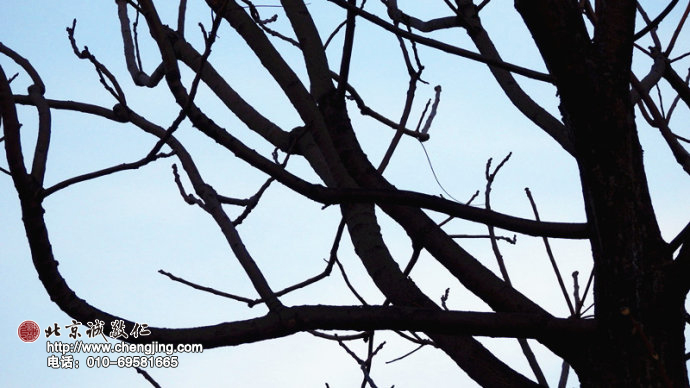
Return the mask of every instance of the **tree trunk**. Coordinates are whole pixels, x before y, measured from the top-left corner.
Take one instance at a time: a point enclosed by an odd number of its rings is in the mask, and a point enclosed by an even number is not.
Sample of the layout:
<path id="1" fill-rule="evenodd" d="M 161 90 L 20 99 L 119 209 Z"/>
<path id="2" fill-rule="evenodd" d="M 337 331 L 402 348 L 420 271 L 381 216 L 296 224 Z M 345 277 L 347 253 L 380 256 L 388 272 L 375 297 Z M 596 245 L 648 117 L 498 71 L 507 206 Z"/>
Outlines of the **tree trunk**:
<path id="1" fill-rule="evenodd" d="M 565 124 L 570 128 L 583 189 L 583 195 L 591 236 L 595 281 L 595 314 L 599 327 L 598 335 L 590 341 L 579 360 L 569 360 L 578 374 L 583 386 L 602 387 L 683 387 L 688 385 L 684 356 L 684 294 L 672 275 L 672 253 L 661 237 L 650 198 L 634 116 L 634 109 L 630 95 L 630 81 L 635 15 L 635 1 L 603 2 L 598 10 L 594 36 L 590 38 L 575 2 L 535 1 L 516 1 L 516 7 L 525 20 L 555 81 L 561 100 L 560 108 Z"/>

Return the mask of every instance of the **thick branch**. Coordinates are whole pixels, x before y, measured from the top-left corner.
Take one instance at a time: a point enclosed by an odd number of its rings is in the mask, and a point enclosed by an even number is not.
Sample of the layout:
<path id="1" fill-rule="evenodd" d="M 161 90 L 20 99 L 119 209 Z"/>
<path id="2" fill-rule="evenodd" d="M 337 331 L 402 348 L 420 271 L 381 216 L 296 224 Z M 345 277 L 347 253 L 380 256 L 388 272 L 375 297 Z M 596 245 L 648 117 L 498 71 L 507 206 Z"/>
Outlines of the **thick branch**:
<path id="1" fill-rule="evenodd" d="M 333 90 L 328 63 L 325 53 L 324 47 L 312 18 L 303 1 L 299 0 L 282 0 L 281 2 L 299 41 L 300 45 L 311 84 L 310 90 L 312 95 L 316 101 Z"/>

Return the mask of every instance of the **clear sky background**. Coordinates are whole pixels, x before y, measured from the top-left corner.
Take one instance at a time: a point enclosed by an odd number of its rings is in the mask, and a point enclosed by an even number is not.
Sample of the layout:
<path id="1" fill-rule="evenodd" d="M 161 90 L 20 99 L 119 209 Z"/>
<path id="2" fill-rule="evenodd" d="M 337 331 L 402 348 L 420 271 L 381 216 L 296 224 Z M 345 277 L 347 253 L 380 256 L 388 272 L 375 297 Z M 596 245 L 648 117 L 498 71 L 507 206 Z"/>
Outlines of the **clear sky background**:
<path id="1" fill-rule="evenodd" d="M 185 204 L 179 195 L 171 171 L 172 159 L 164 159 L 145 167 L 72 186 L 54 194 L 45 201 L 47 224 L 60 271 L 75 292 L 95 307 L 155 327 L 186 327 L 213 324 L 264 315 L 265 307 L 249 308 L 242 304 L 188 288 L 157 273 L 159 268 L 194 282 L 234 294 L 256 297 L 253 290 L 209 215 Z M 439 112 L 425 144 L 439 180 L 451 195 L 463 202 L 484 185 L 484 169 L 488 157 L 498 161 L 511 151 L 513 156 L 497 178 L 492 194 L 492 208 L 505 213 L 532 219 L 524 188 L 531 188 L 544 220 L 581 222 L 585 219 L 575 163 L 558 145 L 521 115 L 506 99 L 484 65 L 420 47 L 426 85 L 420 86 L 410 122 L 416 123 L 436 84 L 443 87 Z M 81 101 L 112 107 L 116 102 L 100 85 L 91 65 L 74 57 L 65 30 L 77 18 L 76 40 L 79 47 L 85 46 L 118 77 L 134 110 L 166 128 L 179 111 L 164 84 L 153 90 L 134 88 L 126 70 L 114 1 L 5 1 L 0 14 L 0 41 L 30 60 L 45 81 L 47 98 Z M 72 320 L 50 301 L 32 265 L 16 194 L 9 176 L 0 175 L 0 272 L 3 312 L 0 322 L 0 386 L 148 386 L 147 382 L 132 369 L 88 369 L 83 354 L 79 370 L 48 369 L 44 336 L 31 345 L 20 342 L 15 331 L 23 320 L 34 320 L 44 329 L 51 324 L 68 325 Z M 351 387 L 360 385 L 361 373 L 355 362 L 335 343 L 300 334 L 287 338 L 181 356 L 177 369 L 148 369 L 163 387 L 201 386 L 310 387 Z M 276 183 L 271 186 L 257 209 L 238 229 L 245 243 L 275 290 L 292 284 L 322 271 L 339 221 L 339 211 L 302 198 Z M 46 179 L 49 186 L 70 177 L 143 157 L 157 140 L 133 127 L 73 113 L 53 111 L 53 132 Z M 369 106 L 396 120 L 401 116 L 408 81 L 397 41 L 363 20 L 358 22 L 351 79 Z M 302 124 L 273 81 L 235 33 L 224 24 L 210 60 L 236 90 L 264 114 L 286 130 Z M 688 221 L 690 183 L 657 132 L 640 121 L 639 129 L 654 203 L 665 238 L 672 239 Z M 388 341 L 375 362 L 372 376 L 380 386 L 474 386 L 470 379 L 439 351 L 427 347 L 401 361 L 385 364 L 417 347 L 383 332 L 375 339 Z M 250 197 L 267 178 L 222 150 L 185 122 L 176 134 L 192 154 L 206 180 L 224 195 L 240 198 Z M 518 245 L 500 244 L 515 287 L 557 316 L 568 314 L 540 239 L 518 236 Z M 543 64 L 516 11 L 506 2 L 491 2 L 482 13 L 483 22 L 505 60 L 543 72 Z M 398 187 L 433 194 L 441 194 L 418 140 L 404 138 L 384 175 Z M 488 307 L 466 291 L 424 253 L 411 277 L 435 301 L 450 287 L 449 308 L 487 311 Z M 283 298 L 285 304 L 357 304 L 335 270 L 329 279 Z M 213 119 L 267 157 L 273 149 L 243 126 L 203 87 L 196 101 Z M 571 272 L 578 270 L 583 288 L 592 265 L 587 243 L 553 240 L 553 247 L 568 287 L 572 287 Z M 381 160 L 394 131 L 360 115 L 353 105 L 350 110 L 358 137 L 375 165 Z M 369 280 L 345 236 L 338 256 L 369 303 L 379 303 L 384 299 Z M 379 213 L 386 242 L 401 266 L 408 261 L 412 249 L 403 231 Z M 515 340 L 481 340 L 524 374 L 532 376 Z M 325 37 L 344 17 L 343 11 L 321 0 L 308 5 Z M 202 2 L 191 1 L 186 36 L 202 51 L 198 20 L 210 28 L 210 16 Z M 522 86 L 539 102 L 558 117 L 555 88 L 518 77 Z M 36 128 L 35 109 L 19 109 L 26 159 L 32 156 Z M 449 14 L 440 1 L 399 1 L 401 7 L 425 18 Z M 487 240 L 460 242 L 491 269 L 498 270 Z M 556 385 L 561 362 L 535 343 L 537 355 L 550 382 Z M 144 67 L 149 74 L 160 61 L 145 28 L 140 29 Z M 486 233 L 485 227 L 456 219 L 445 229 L 458 234 Z M 461 30 L 433 35 L 458 46 L 475 50 Z M 298 51 L 286 43 L 275 43 L 306 81 Z M 288 165 L 290 171 L 316 183 L 317 177 L 296 156 Z M 687 137 L 688 108 L 679 106 L 671 125 Z M 262 17 L 280 13 L 275 28 L 290 35 L 286 19 L 279 8 L 262 8 Z M 24 72 L 12 84 L 14 93 L 24 94 L 30 80 Z M 340 34 L 329 52 L 332 69 L 339 65 Z M 165 23 L 176 24 L 176 4 L 160 11 Z M 645 75 L 651 63 L 636 52 L 638 77 Z M 8 76 L 21 70 L 3 56 L 0 62 Z M 643 2 L 650 15 L 658 14 L 661 3 Z M 682 33 L 677 53 L 688 51 L 687 33 Z M 689 65 L 686 60 L 675 67 L 682 74 Z M 366 350 L 361 343 L 351 345 L 359 352 Z M 60 340 L 71 343 L 64 328 Z M 678 21 L 680 8 L 669 17 Z M 573 375 L 568 386 L 578 385 Z M 483 205 L 483 195 L 474 204 Z"/>

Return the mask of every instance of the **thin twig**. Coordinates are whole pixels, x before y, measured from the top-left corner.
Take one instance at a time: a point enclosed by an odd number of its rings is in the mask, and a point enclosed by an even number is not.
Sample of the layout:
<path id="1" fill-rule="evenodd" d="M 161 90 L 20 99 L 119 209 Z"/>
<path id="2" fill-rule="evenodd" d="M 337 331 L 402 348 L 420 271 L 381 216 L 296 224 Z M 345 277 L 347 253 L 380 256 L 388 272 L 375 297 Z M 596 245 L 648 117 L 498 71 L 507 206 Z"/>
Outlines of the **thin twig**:
<path id="1" fill-rule="evenodd" d="M 409 77 L 410 77 L 406 97 L 406 99 L 402 114 L 398 124 L 397 130 L 391 141 L 389 146 L 381 161 L 377 170 L 379 173 L 383 173 L 390 161 L 403 135 L 403 129 L 405 128 L 410 115 L 415 96 L 417 82 L 419 81 L 424 67 L 419 67 L 415 70 L 411 64 L 409 54 L 402 38 L 398 37 L 399 42 L 408 71 Z"/>
<path id="2" fill-rule="evenodd" d="M 181 195 L 187 204 L 192 205 L 197 205 L 201 207 L 201 208 L 205 208 L 205 204 L 201 200 L 197 198 L 192 194 L 187 194 L 181 181 L 180 175 L 179 175 L 176 164 L 172 164 L 172 168 L 175 182 Z"/>
<path id="3" fill-rule="evenodd" d="M 504 236 L 479 235 L 457 234 L 453 234 L 448 236 L 451 238 L 463 238 L 467 239 L 488 238 L 496 238 L 494 239 L 505 241 L 513 245 L 517 244 L 516 243 L 516 235 L 512 235 L 514 236 L 512 238 Z"/>
<path id="4" fill-rule="evenodd" d="M 571 315 L 575 315 L 575 310 L 572 303 L 570 299 L 564 282 L 559 268 L 550 245 L 548 238 L 542 238 L 550 263 L 555 274 L 561 290 L 566 302 Z M 541 221 L 535 201 L 529 188 L 525 188 L 525 191 L 531 205 L 533 212 L 535 216 L 535 220 Z"/>
<path id="5" fill-rule="evenodd" d="M 250 11 L 250 15 L 254 21 L 261 29 L 267 33 L 284 41 L 289 43 L 295 47 L 300 48 L 300 44 L 296 40 L 274 30 L 268 27 L 267 24 L 277 21 L 277 15 L 267 19 L 261 19 L 256 6 L 251 2 L 247 0 L 241 0 L 246 4 Z"/>
<path id="6" fill-rule="evenodd" d="M 656 25 L 649 29 L 650 34 L 654 43 L 656 49 L 660 51 L 661 49 L 661 44 L 660 40 L 656 31 L 657 27 Z M 652 22 L 643 8 L 639 2 L 637 2 L 636 5 L 638 11 L 643 19 L 648 25 L 652 25 Z"/>
<path id="7" fill-rule="evenodd" d="M 581 316 L 588 310 L 582 310 L 584 304 L 589 291 L 594 279 L 594 270 L 592 269 L 583 293 L 582 298 L 579 302 L 579 303 L 576 307 L 576 312 L 577 310 L 579 316 Z"/>
<path id="8" fill-rule="evenodd" d="M 678 93 L 674 99 L 672 103 L 666 116 L 667 124 L 667 125 L 670 123 L 671 117 L 676 107 L 681 99 L 681 97 Z M 685 79 L 684 82 L 687 86 L 689 81 L 690 83 L 690 69 L 689 69 Z M 690 140 L 686 139 L 677 135 L 675 136 L 680 140 L 690 143 Z"/>
<path id="9" fill-rule="evenodd" d="M 365 381 L 373 388 L 377 388 L 377 386 L 371 377 L 367 365 L 370 365 L 373 358 L 383 347 L 387 342 L 383 342 L 374 350 L 369 350 L 367 359 L 363 360 L 360 358 L 341 341 L 339 341 L 339 345 L 359 364 L 364 376 Z M 373 349 L 372 341 L 370 341 L 369 349 Z"/>
<path id="10" fill-rule="evenodd" d="M 536 378 L 540 385 L 548 386 L 546 379 L 533 351 L 526 338 L 516 338 L 526 359 Z M 491 173 L 491 166 L 492 158 L 488 159 L 485 170 L 486 185 L 485 192 L 485 208 L 491 211 L 490 200 L 490 196 L 493 183 L 498 173 L 512 155 L 511 151 L 497 166 Z M 505 264 L 505 262 L 497 242 L 498 240 L 495 233 L 495 228 L 491 225 L 487 225 L 490 237 L 491 245 L 501 273 L 503 278 L 507 285 L 513 287 Z"/>
<path id="11" fill-rule="evenodd" d="M 150 375 L 147 371 L 138 367 L 135 367 L 135 370 L 145 378 L 152 386 L 156 388 L 160 388 L 161 387 Z"/>
<path id="12" fill-rule="evenodd" d="M 690 175 L 690 153 L 680 145 L 677 139 L 673 134 L 661 112 L 659 111 L 654 102 L 647 92 L 641 87 L 640 83 L 632 73 L 631 76 L 631 82 L 634 88 L 637 90 L 648 109 L 653 119 L 653 126 L 657 128 L 666 142 L 678 164 Z"/>
<path id="13" fill-rule="evenodd" d="M 448 307 L 447 307 L 446 303 L 449 297 L 450 288 L 446 288 L 445 292 L 444 293 L 441 298 L 441 304 L 443 309 L 447 311 L 449 311 Z"/>
<path id="14" fill-rule="evenodd" d="M 98 61 L 95 56 L 90 53 L 88 47 L 85 45 L 83 50 L 79 51 L 74 37 L 77 20 L 73 19 L 72 27 L 67 27 L 68 37 L 74 52 L 77 57 L 81 59 L 85 59 L 92 63 L 99 77 L 100 82 L 109 93 L 122 105 L 126 105 L 126 99 L 124 93 L 115 77 L 107 68 L 107 67 Z M 108 83 L 105 78 L 112 84 L 112 88 Z"/>
<path id="15" fill-rule="evenodd" d="M 669 42 L 665 52 L 665 56 L 668 57 L 673 49 L 676 41 L 682 29 L 690 11 L 690 2 L 689 2 L 674 32 L 670 41 Z"/>
<path id="16" fill-rule="evenodd" d="M 213 294 L 219 296 L 246 303 L 251 307 L 254 304 L 255 300 L 248 298 L 231 294 L 208 287 L 197 284 L 176 276 L 161 269 L 157 272 L 175 281 L 188 286 L 195 289 Z"/>
<path id="17" fill-rule="evenodd" d="M 470 198 L 465 204 L 466 205 L 470 205 L 478 196 L 480 192 L 477 190 Z M 445 220 L 438 224 L 439 228 L 443 226 L 450 221 L 456 217 L 453 216 L 448 216 Z"/>
<path id="18" fill-rule="evenodd" d="M 401 356 L 391 360 L 385 362 L 386 364 L 390 364 L 401 360 L 413 354 L 424 347 L 426 345 L 419 345 L 418 347 L 407 353 Z"/>
<path id="19" fill-rule="evenodd" d="M 348 288 L 359 301 L 362 305 L 368 305 L 368 304 L 362 296 L 357 292 L 355 288 L 350 281 L 340 260 L 336 259 L 335 261 Z"/>
<path id="20" fill-rule="evenodd" d="M 383 124 L 395 130 L 398 130 L 399 124 L 377 112 L 368 106 L 366 104 L 363 99 L 352 85 L 348 84 L 346 86 L 348 94 L 348 99 L 354 100 L 361 114 L 367 116 L 371 117 Z M 418 139 L 423 142 L 429 140 L 429 135 L 420 133 L 419 131 L 411 130 L 407 128 L 403 129 L 404 134 Z M 340 77 L 335 73 L 331 71 L 331 77 L 340 84 Z"/>
<path id="21" fill-rule="evenodd" d="M 580 291 L 579 283 L 578 279 L 579 271 L 575 271 L 572 273 L 573 281 L 573 299 L 576 307 L 580 305 L 580 295 L 579 291 Z M 577 317 L 578 312 L 577 309 L 575 313 Z"/>
<path id="22" fill-rule="evenodd" d="M 437 347 L 437 345 L 433 340 L 421 338 L 418 334 L 414 332 L 410 332 L 410 334 L 409 335 L 404 332 L 396 330 L 394 332 L 406 340 L 419 345 L 427 345 L 435 347 Z"/>
<path id="23" fill-rule="evenodd" d="M 162 153 L 156 154 L 150 157 L 148 156 L 143 158 L 138 161 L 130 163 L 125 163 L 110 167 L 64 180 L 46 189 L 42 193 L 42 197 L 45 198 L 56 192 L 74 184 L 98 178 L 122 171 L 137 169 L 161 158 L 166 158 L 174 155 L 174 151 L 169 153 Z"/>
<path id="24" fill-rule="evenodd" d="M 513 153 L 511 152 L 504 158 L 494 170 L 493 172 L 490 172 L 492 158 L 489 158 L 486 164 L 485 173 L 486 182 L 485 191 L 485 210 L 491 210 L 490 199 L 492 185 L 497 174 L 509 159 Z M 495 232 L 495 228 L 491 225 L 487 225 L 491 242 L 492 249 L 496 258 L 502 276 L 508 285 L 512 285 L 506 268 L 503 257 L 498 247 Z"/>
<path id="25" fill-rule="evenodd" d="M 234 226 L 240 225 L 249 215 L 252 211 L 258 205 L 259 201 L 264 193 L 275 179 L 276 178 L 270 177 L 259 189 L 253 196 L 249 198 L 244 210 L 233 222 Z"/>
<path id="26" fill-rule="evenodd" d="M 634 40 L 637 40 L 643 37 L 647 33 L 652 30 L 656 28 L 659 24 L 670 12 L 677 4 L 679 0 L 672 0 L 664 10 L 652 21 L 646 24 L 647 25 L 634 35 Z"/>
<path id="27" fill-rule="evenodd" d="M 435 96 L 434 101 L 431 107 L 431 110 L 423 127 L 420 132 L 424 134 L 427 134 L 435 117 L 437 113 L 437 110 L 440 100 L 441 91 L 442 89 L 440 85 L 438 85 L 434 88 L 435 92 Z"/>
<path id="28" fill-rule="evenodd" d="M 335 341 L 346 341 L 361 340 L 369 337 L 369 332 L 364 332 L 356 334 L 348 335 L 332 334 L 328 334 L 314 330 L 309 330 L 308 333 L 316 337 L 328 340 Z"/>

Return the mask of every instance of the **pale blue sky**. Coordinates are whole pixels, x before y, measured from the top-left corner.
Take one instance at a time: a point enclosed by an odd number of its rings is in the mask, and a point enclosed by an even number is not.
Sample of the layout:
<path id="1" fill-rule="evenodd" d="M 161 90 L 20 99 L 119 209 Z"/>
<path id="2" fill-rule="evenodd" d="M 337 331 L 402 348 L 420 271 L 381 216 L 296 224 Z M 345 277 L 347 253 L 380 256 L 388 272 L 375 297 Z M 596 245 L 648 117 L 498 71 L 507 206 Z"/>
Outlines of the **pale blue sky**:
<path id="1" fill-rule="evenodd" d="M 125 172 L 70 187 L 49 197 L 45 203 L 49 234 L 62 273 L 74 291 L 94 306 L 135 321 L 166 327 L 206 325 L 264 315 L 264 307 L 248 307 L 179 285 L 156 273 L 159 269 L 226 292 L 254 297 L 254 292 L 217 228 L 202 210 L 184 204 L 172 180 L 169 158 L 132 172 Z M 527 218 L 533 216 L 523 189 L 530 186 L 545 220 L 582 222 L 584 218 L 575 163 L 559 146 L 528 121 L 507 101 L 484 65 L 421 48 L 427 86 L 420 87 L 411 122 L 415 123 L 437 83 L 443 87 L 439 113 L 426 146 L 444 188 L 462 201 L 484 186 L 484 166 L 489 156 L 499 160 L 512 150 L 513 156 L 495 182 L 491 206 L 500 211 Z M 86 46 L 118 76 L 134 109 L 165 128 L 178 112 L 164 85 L 154 90 L 134 89 L 125 68 L 115 2 L 70 1 L 56 2 L 9 0 L 0 14 L 0 41 L 31 61 L 43 78 L 49 98 L 88 101 L 110 108 L 115 102 L 100 85 L 91 65 L 74 57 L 64 29 L 77 17 L 77 44 Z M 20 342 L 15 331 L 22 320 L 34 319 L 43 329 L 50 324 L 68 325 L 71 319 L 50 302 L 32 264 L 21 222 L 18 201 L 9 176 L 0 175 L 0 215 L 0 274 L 4 312 L 0 321 L 0 383 L 4 386 L 148 386 L 133 369 L 86 369 L 84 354 L 80 370 L 52 370 L 46 366 L 45 337 L 30 345 Z M 202 355 L 181 355 L 178 369 L 148 369 L 163 387 L 201 386 L 310 387 L 353 387 L 362 380 L 358 367 L 338 345 L 301 334 L 288 338 L 230 348 L 208 350 Z M 321 271 L 339 219 L 336 207 L 325 208 L 274 183 L 250 218 L 239 229 L 245 243 L 276 290 Z M 130 126 L 76 114 L 53 111 L 53 133 L 46 180 L 49 186 L 72 176 L 144 157 L 156 140 Z M 369 105 L 396 120 L 401 113 L 407 81 L 396 40 L 367 23 L 359 20 L 351 79 Z M 234 32 L 224 25 L 210 60 L 248 101 L 286 130 L 301 124 L 279 90 Z M 656 210 L 666 239 L 672 238 L 688 222 L 690 186 L 686 174 L 675 163 L 658 133 L 641 123 L 640 130 Z M 403 355 L 415 347 L 382 332 L 388 342 L 375 364 L 373 376 L 381 387 L 472 386 L 472 382 L 445 356 L 427 347 L 411 357 L 389 365 L 382 363 Z M 557 316 L 568 314 L 539 239 L 518 236 L 518 246 L 501 245 L 514 285 Z M 243 198 L 252 194 L 266 178 L 222 150 L 184 123 L 176 135 L 187 144 L 205 178 L 225 195 Z M 504 2 L 493 2 L 484 10 L 483 22 L 507 61 L 543 71 L 531 40 L 515 11 Z M 419 143 L 404 137 L 385 176 L 400 187 L 440 195 Z M 451 287 L 449 307 L 465 310 L 486 308 L 424 254 L 411 276 L 437 302 L 446 288 Z M 326 281 L 283 298 L 286 304 L 355 304 L 354 300 L 336 272 Z M 354 125 L 367 154 L 377 164 L 394 133 L 350 108 Z M 590 267 L 588 245 L 581 242 L 551 241 L 568 285 L 571 271 L 579 270 L 583 284 Z M 267 156 L 273 150 L 239 123 L 202 89 L 197 99 L 215 120 Z M 358 262 L 346 236 L 339 257 L 368 300 L 379 303 L 382 299 Z M 383 234 L 394 256 L 404 265 L 411 251 L 405 233 L 382 215 Z M 526 375 L 532 377 L 515 341 L 481 340 Z M 321 29 L 333 28 L 344 13 L 319 0 L 308 5 Z M 550 111 L 557 115 L 555 89 L 518 77 L 525 89 Z M 443 0 L 418 2 L 400 1 L 400 6 L 431 17 L 445 14 Z M 199 45 L 198 19 L 210 26 L 208 12 L 195 9 L 201 2 L 191 2 L 187 38 Z M 26 158 L 32 155 L 35 126 L 34 110 L 21 108 Z M 492 269 L 497 269 L 487 241 L 468 241 L 461 244 Z M 537 354 L 550 382 L 557 382 L 560 362 L 537 345 Z M 146 71 L 150 72 L 158 63 L 145 29 L 140 33 Z M 455 233 L 485 233 L 485 227 L 455 220 L 446 229 Z M 461 30 L 436 35 L 470 50 L 475 48 Z M 316 179 L 301 160 L 293 157 L 288 169 L 312 181 Z M 292 65 L 302 66 L 297 51 L 285 43 L 276 43 Z M 24 93 L 29 78 L 23 73 L 11 84 L 15 93 Z M 164 22 L 175 24 L 176 5 L 161 11 Z M 331 66 L 336 69 L 342 36 L 334 41 Z M 3 56 L 0 62 L 9 76 L 20 70 Z M 687 108 L 679 107 L 673 123 L 688 122 Z M 650 64 L 642 58 L 637 75 L 644 75 Z M 287 31 L 283 14 L 275 28 Z M 261 9 L 267 17 L 279 9 Z M 645 2 L 656 15 L 655 2 Z M 678 43 L 688 46 L 684 33 Z M 676 67 L 682 74 L 688 62 Z"/>

